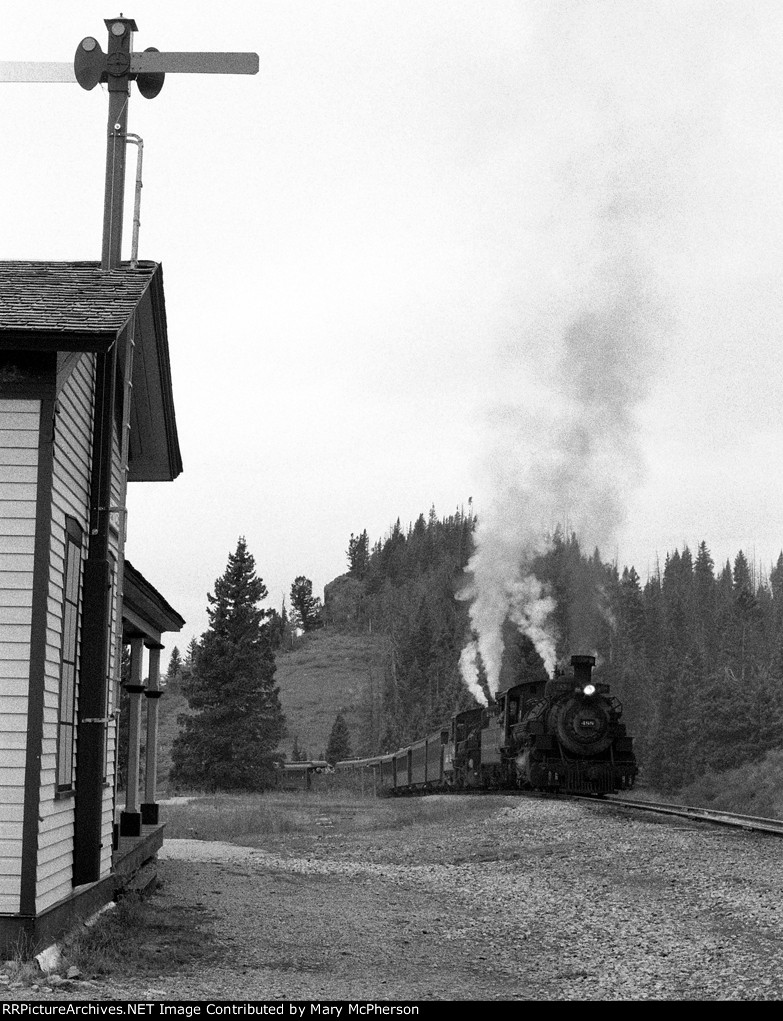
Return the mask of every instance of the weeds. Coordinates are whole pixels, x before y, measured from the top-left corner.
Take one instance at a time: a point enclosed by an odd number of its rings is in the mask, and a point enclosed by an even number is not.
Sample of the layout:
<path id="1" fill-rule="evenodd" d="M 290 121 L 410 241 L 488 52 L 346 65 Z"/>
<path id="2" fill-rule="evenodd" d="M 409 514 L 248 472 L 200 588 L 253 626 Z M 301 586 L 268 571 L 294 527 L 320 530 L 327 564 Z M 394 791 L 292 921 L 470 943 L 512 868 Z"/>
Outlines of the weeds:
<path id="1" fill-rule="evenodd" d="M 21 934 L 11 949 L 9 958 L 0 963 L 0 972 L 10 984 L 30 985 L 40 980 L 41 972 L 34 958 L 35 954 L 39 948 L 35 947 L 28 936 Z"/>
<path id="2" fill-rule="evenodd" d="M 677 799 L 686 803 L 726 811 L 778 819 L 783 819 L 783 750 L 777 749 L 768 752 L 762 760 L 747 763 L 733 770 L 720 773 L 708 772 L 693 783 L 677 792 Z"/>
<path id="3" fill-rule="evenodd" d="M 81 972 L 102 975 L 109 974 L 122 962 L 127 960 L 129 943 L 136 943 L 140 931 L 144 928 L 149 910 L 139 896 L 131 894 L 120 899 L 113 910 L 105 911 L 90 925 L 82 925 L 71 931 L 60 944 L 64 966 L 77 968 Z"/>
<path id="4" fill-rule="evenodd" d="M 389 831 L 436 822 L 446 822 L 456 818 L 483 818 L 497 810 L 494 798 L 455 799 L 447 795 L 409 798 L 377 798 L 348 791 L 332 791 L 210 796 L 203 796 L 184 804 L 165 806 L 166 838 L 193 838 L 203 840 L 237 840 L 255 836 L 314 833 L 324 826 L 342 833 Z"/>
<path id="5" fill-rule="evenodd" d="M 61 941 L 62 967 L 95 978 L 131 972 L 141 974 L 171 972 L 205 956 L 208 942 L 204 937 L 205 913 L 202 909 L 169 904 L 159 894 L 149 899 L 131 893 L 119 899 L 115 909 L 104 913 L 90 926 L 81 925 Z"/>

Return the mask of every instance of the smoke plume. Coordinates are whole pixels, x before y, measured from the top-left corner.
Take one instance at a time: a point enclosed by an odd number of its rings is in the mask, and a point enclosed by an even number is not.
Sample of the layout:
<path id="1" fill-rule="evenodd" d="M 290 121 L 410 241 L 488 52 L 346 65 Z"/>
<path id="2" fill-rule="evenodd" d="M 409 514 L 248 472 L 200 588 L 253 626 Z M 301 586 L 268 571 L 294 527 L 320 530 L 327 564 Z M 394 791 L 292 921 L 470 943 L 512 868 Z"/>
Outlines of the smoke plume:
<path id="1" fill-rule="evenodd" d="M 487 483 L 489 506 L 479 505 L 475 552 L 467 568 L 462 598 L 469 599 L 472 636 L 461 656 L 461 670 L 470 690 L 484 702 L 477 666 L 483 665 L 490 694 L 497 692 L 503 649 L 502 628 L 508 619 L 533 642 L 550 673 L 554 667 L 558 638 L 552 626 L 553 598 L 532 568 L 536 557 L 545 552 L 556 525 L 577 535 L 582 549 L 612 555 L 630 495 L 644 477 L 639 413 L 646 396 L 666 322 L 654 251 L 660 242 L 658 216 L 683 139 L 670 126 L 675 99 L 651 74 L 652 69 L 618 57 L 616 37 L 602 39 L 593 31 L 584 37 L 570 30 L 556 37 L 544 23 L 539 28 L 537 55 L 542 119 L 532 118 L 534 130 L 521 171 L 521 190 L 531 207 L 531 226 L 523 239 L 525 278 L 509 302 L 508 325 L 497 355 L 506 398 L 491 412 Z M 568 4 L 571 14 L 586 8 Z"/>
<path id="2" fill-rule="evenodd" d="M 611 550 L 611 542 L 623 520 L 627 494 L 643 473 L 634 410 L 646 391 L 646 365 L 651 347 L 649 328 L 656 317 L 628 268 L 616 265 L 610 279 L 595 280 L 590 305 L 562 327 L 555 377 L 559 379 L 544 410 L 506 407 L 495 415 L 501 441 L 493 459 L 495 471 L 494 501 L 484 514 L 479 512 L 475 552 L 467 568 L 467 581 L 461 596 L 470 600 L 470 618 L 475 637 L 464 649 L 460 666 L 470 690 L 478 695 L 478 656 L 485 669 L 490 693 L 496 693 L 503 652 L 502 626 L 507 619 L 532 640 L 550 674 L 555 666 L 557 638 L 550 621 L 555 602 L 531 568 L 535 558 L 545 552 L 557 523 L 575 531 L 584 549 Z"/>

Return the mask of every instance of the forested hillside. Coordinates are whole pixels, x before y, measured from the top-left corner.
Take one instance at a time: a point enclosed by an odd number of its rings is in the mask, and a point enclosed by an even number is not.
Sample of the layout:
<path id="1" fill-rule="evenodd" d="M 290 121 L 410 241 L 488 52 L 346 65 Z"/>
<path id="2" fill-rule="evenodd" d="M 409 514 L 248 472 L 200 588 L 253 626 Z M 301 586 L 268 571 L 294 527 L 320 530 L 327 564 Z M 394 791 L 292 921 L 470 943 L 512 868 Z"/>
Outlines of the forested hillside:
<path id="1" fill-rule="evenodd" d="M 724 770 L 762 758 L 767 749 L 783 747 L 783 553 L 768 575 L 757 576 L 742 552 L 717 572 L 706 543 L 700 543 L 695 559 L 688 548 L 668 554 L 664 563 L 643 585 L 635 569 L 604 563 L 598 551 L 586 556 L 575 537 L 555 533 L 550 551 L 533 566 L 538 577 L 548 582 L 557 603 L 553 621 L 561 660 L 581 651 L 598 655 L 597 674 L 624 703 L 626 720 L 648 783 L 674 788 L 711 770 Z M 467 606 L 458 596 L 472 550 L 475 518 L 461 511 L 442 520 L 432 511 L 404 531 L 398 521 L 387 537 L 370 548 L 367 532 L 351 537 L 348 550 L 349 571 L 326 587 L 324 615 L 328 628 L 371 635 L 381 656 L 382 678 L 366 694 L 361 726 L 353 744 L 360 755 L 390 750 L 427 733 L 456 710 L 472 703 L 458 670 L 459 654 L 469 633 Z M 501 683 L 504 687 L 543 668 L 529 641 L 508 626 Z"/>
<path id="2" fill-rule="evenodd" d="M 365 692 L 372 702 L 365 707 L 363 731 L 357 737 L 357 750 L 367 754 L 395 748 L 432 730 L 456 710 L 474 704 L 459 674 L 458 662 L 468 625 L 467 606 L 456 598 L 462 573 L 472 550 L 473 516 L 459 511 L 446 519 L 438 519 L 433 509 L 426 521 L 423 515 L 405 532 L 398 520 L 387 537 L 370 548 L 366 531 L 349 541 L 349 573 L 326 586 L 324 614 L 327 625 L 374 635 L 383 649 L 383 673 L 374 690 Z"/>

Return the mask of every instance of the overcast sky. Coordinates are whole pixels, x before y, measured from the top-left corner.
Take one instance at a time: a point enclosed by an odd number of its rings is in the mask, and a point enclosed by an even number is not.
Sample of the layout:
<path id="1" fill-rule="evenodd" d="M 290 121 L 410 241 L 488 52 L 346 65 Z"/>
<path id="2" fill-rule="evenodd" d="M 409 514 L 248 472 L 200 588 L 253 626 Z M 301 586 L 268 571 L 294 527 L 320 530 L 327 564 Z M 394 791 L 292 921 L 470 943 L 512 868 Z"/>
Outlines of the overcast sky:
<path id="1" fill-rule="evenodd" d="M 136 2 L 123 12 L 138 22 L 135 50 L 254 50 L 261 58 L 257 76 L 169 75 L 160 96 L 149 102 L 132 89 L 129 129 L 145 139 L 140 256 L 163 264 L 176 410 L 185 470 L 176 482 L 132 486 L 127 556 L 188 621 L 179 647 L 206 628 L 206 596 L 243 533 L 277 608 L 298 574 L 311 577 L 316 592 L 345 569 L 349 534 L 366 528 L 372 541 L 434 507 L 441 516 L 472 501 L 479 518 L 568 520 L 609 559 L 636 566 L 642 578 L 667 551 L 706 540 L 719 567 L 740 548 L 767 568 L 783 547 L 783 356 L 783 6 L 776 0 L 585 0 L 429 0 L 311 0 Z M 63 84 L 0 86 L 0 259 L 100 259 L 107 93 Z M 4 10 L 0 60 L 69 61 L 84 35 L 107 45 L 103 19 L 120 12 L 91 0 L 28 2 Z M 521 482 L 542 449 L 569 469 L 534 499 Z M 568 488 L 597 480 L 605 487 L 586 500 Z M 589 449 L 573 444 L 575 420 L 588 425 Z M 127 194 L 130 206 L 135 152 L 130 150 Z"/>

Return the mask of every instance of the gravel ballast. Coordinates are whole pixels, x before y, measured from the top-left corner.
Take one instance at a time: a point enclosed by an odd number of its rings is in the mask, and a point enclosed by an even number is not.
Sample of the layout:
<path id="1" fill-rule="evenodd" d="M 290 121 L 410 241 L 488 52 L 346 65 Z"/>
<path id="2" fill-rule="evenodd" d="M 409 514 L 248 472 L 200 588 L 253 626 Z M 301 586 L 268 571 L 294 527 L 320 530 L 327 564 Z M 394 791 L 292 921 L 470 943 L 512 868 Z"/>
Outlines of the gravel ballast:
<path id="1" fill-rule="evenodd" d="M 208 945 L 203 957 L 169 972 L 162 953 L 159 976 L 105 980 L 78 994 L 120 999 L 341 1000 L 500 1000 L 778 999 L 783 997 L 783 844 L 777 838 L 645 815 L 600 805 L 497 796 L 486 819 L 450 814 L 448 821 L 350 835 L 329 833 L 253 839 L 254 847 L 186 840 L 167 840 L 159 856 L 162 887 L 154 897 L 162 906 L 194 912 Z"/>

